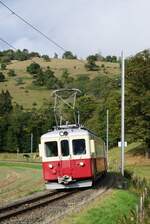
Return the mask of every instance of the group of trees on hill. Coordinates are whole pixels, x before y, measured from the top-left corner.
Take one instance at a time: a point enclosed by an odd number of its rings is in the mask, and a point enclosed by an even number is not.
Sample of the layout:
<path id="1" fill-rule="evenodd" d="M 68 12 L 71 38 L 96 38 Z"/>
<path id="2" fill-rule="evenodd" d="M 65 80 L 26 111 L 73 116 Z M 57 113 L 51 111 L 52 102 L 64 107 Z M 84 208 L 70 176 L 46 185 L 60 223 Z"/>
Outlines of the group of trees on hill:
<path id="1" fill-rule="evenodd" d="M 1 51 L 0 54 L 0 61 L 3 65 L 3 63 L 8 63 L 12 61 L 10 60 L 17 60 L 22 61 L 30 59 L 34 57 L 40 57 L 40 54 L 36 52 L 30 52 L 26 49 L 20 50 L 19 49 L 15 51 L 10 49 L 9 50 Z"/>
<path id="2" fill-rule="evenodd" d="M 39 139 L 41 135 L 54 125 L 54 119 L 52 110 L 52 106 L 49 102 L 47 105 L 43 105 L 42 108 L 38 109 L 34 108 L 29 111 L 23 109 L 23 107 L 12 103 L 12 97 L 11 97 L 9 92 L 7 91 L 2 91 L 0 94 L 0 147 L 1 151 L 16 152 L 16 151 L 23 152 L 29 152 L 30 148 L 30 140 L 31 132 L 34 136 L 33 140 L 33 144 L 34 150 L 37 149 L 39 143 Z"/>
<path id="3" fill-rule="evenodd" d="M 37 64 L 32 64 L 28 66 L 27 71 L 33 76 L 34 84 L 47 86 L 48 89 L 65 88 L 79 88 L 82 92 L 77 101 L 77 110 L 79 110 L 81 114 L 81 122 L 86 126 L 94 131 L 105 140 L 106 136 L 106 110 L 109 109 L 109 122 L 110 120 L 109 129 L 110 146 L 117 145 L 117 143 L 120 139 L 120 109 L 121 105 L 120 88 L 120 78 L 116 79 L 101 75 L 91 79 L 86 75 L 82 74 L 75 78 L 71 76 L 67 69 L 64 69 L 59 79 L 55 77 L 54 72 L 48 67 L 45 71 Z M 38 146 L 40 136 L 54 125 L 54 117 L 51 103 L 44 104 L 41 108 L 37 109 L 35 107 L 28 111 L 24 110 L 21 106 L 12 103 L 12 98 L 9 92 L 2 91 L 0 94 L 0 149 L 4 151 L 16 151 L 18 148 L 20 152 L 27 152 L 30 147 L 30 134 L 33 133 L 34 139 L 34 150 L 36 150 Z M 125 118 L 126 134 L 126 140 L 130 142 L 141 139 L 147 144 L 148 148 L 150 148 L 150 71 L 150 50 L 146 50 L 139 53 L 133 57 L 126 59 L 126 114 Z"/>
<path id="4" fill-rule="evenodd" d="M 28 66 L 26 70 L 27 70 L 27 72 L 31 74 L 33 78 L 33 84 L 39 86 L 45 86 L 49 89 L 55 89 L 61 87 L 61 83 L 60 82 L 56 77 L 54 74 L 54 72 L 49 68 L 51 67 L 47 67 L 46 71 L 45 69 L 44 71 L 41 66 L 37 63 L 33 63 L 35 62 L 32 63 Z"/>
<path id="5" fill-rule="evenodd" d="M 11 49 L 8 50 L 0 51 L 0 63 L 3 65 L 1 66 L 5 66 L 5 62 L 6 64 L 10 62 L 12 61 L 10 60 L 17 60 L 22 61 L 30 59 L 36 57 L 42 58 L 46 61 L 48 62 L 52 59 L 48 56 L 50 55 L 42 55 L 37 52 L 30 52 L 26 49 L 21 50 L 19 49 L 15 51 Z M 117 57 L 113 55 L 114 56 L 109 55 L 105 57 L 100 54 L 102 53 L 97 53 L 93 55 L 89 55 L 87 58 L 88 62 L 89 60 L 96 61 L 101 61 L 114 62 L 118 62 L 118 61 Z M 77 59 L 77 56 L 75 55 L 70 51 L 65 51 L 62 56 L 63 59 Z M 55 52 L 53 58 L 58 58 L 58 54 L 56 53 Z"/>

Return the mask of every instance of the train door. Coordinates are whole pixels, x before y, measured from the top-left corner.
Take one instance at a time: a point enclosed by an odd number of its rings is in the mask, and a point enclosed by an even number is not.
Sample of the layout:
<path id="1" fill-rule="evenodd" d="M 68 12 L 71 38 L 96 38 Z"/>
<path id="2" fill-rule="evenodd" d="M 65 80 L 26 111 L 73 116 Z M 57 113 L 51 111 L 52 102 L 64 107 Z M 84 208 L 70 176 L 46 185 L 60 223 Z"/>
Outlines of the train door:
<path id="1" fill-rule="evenodd" d="M 61 138 L 60 143 L 60 154 L 61 152 L 60 159 L 60 172 L 61 176 L 67 175 L 71 176 L 72 172 L 71 167 L 71 153 L 70 149 L 71 150 L 69 146 L 69 141 L 68 139 L 64 139 L 62 140 Z"/>

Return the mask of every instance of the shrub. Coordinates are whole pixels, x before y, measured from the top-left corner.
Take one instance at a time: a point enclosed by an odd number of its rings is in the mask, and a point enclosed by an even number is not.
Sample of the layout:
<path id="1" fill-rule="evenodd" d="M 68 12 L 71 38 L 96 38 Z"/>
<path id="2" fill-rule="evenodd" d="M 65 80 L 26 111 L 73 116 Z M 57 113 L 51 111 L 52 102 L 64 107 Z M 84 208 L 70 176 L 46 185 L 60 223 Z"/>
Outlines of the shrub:
<path id="1" fill-rule="evenodd" d="M 48 55 L 42 55 L 42 59 L 43 57 L 44 61 L 48 62 L 52 61 L 51 60 Z"/>
<path id="2" fill-rule="evenodd" d="M 16 74 L 14 70 L 12 69 L 10 69 L 7 74 L 8 74 L 9 77 L 13 77 L 17 75 Z"/>
<path id="3" fill-rule="evenodd" d="M 6 70 L 6 65 L 7 64 L 3 63 L 1 65 L 1 70 Z"/>
<path id="4" fill-rule="evenodd" d="M 1 71 L 0 74 L 0 82 L 4 82 L 5 81 L 5 77 L 3 73 Z"/>
<path id="5" fill-rule="evenodd" d="M 41 70 L 41 69 L 40 65 L 37 63 L 34 62 L 32 63 L 28 66 L 27 65 L 27 69 L 26 69 L 28 73 L 33 74 L 31 75 L 36 74 Z"/>
<path id="6" fill-rule="evenodd" d="M 71 51 L 67 51 L 63 54 L 62 58 L 65 59 L 76 59 L 77 57 L 73 55 L 73 53 Z"/>

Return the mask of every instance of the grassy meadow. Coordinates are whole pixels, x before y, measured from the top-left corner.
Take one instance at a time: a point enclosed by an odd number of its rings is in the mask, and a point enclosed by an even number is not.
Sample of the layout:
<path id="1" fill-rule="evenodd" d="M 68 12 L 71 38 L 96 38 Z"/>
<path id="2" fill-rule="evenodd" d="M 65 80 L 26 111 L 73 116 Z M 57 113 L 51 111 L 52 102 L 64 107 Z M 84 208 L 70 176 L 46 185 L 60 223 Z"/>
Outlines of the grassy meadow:
<path id="1" fill-rule="evenodd" d="M 1 206 L 7 203 L 18 199 L 25 196 L 33 193 L 37 191 L 40 191 L 44 189 L 44 184 L 42 176 L 42 171 L 41 166 L 40 164 L 22 163 L 14 163 L 1 161 L 0 164 L 0 206 Z"/>
<path id="2" fill-rule="evenodd" d="M 39 107 L 41 106 L 45 100 L 47 100 L 51 99 L 51 92 L 45 88 L 43 87 L 37 87 L 32 85 L 32 76 L 26 72 L 26 67 L 32 63 L 31 59 L 25 61 L 13 61 L 8 65 L 7 66 L 7 70 L 3 71 L 6 77 L 7 81 L 3 82 L 0 82 L 0 91 L 2 90 L 6 90 L 8 89 L 10 93 L 13 98 L 13 102 L 17 102 L 18 104 L 23 105 L 23 107 L 28 109 L 32 107 L 36 102 L 38 108 Z M 87 71 L 84 66 L 85 61 L 81 60 L 73 59 L 75 60 L 59 59 L 53 59 L 52 58 L 50 62 L 46 62 L 41 58 L 34 58 L 33 60 L 39 64 L 43 69 L 45 69 L 49 66 L 54 72 L 55 76 L 60 79 L 62 73 L 64 69 L 67 69 L 70 74 L 70 76 L 76 77 L 83 74 L 88 76 L 91 78 L 97 77 L 95 76 L 100 75 L 106 75 L 110 77 L 114 77 L 118 75 L 119 73 L 119 64 L 117 63 L 103 62 L 97 62 L 97 63 L 100 67 L 100 71 Z M 14 69 L 17 76 L 13 77 L 8 77 L 7 73 L 9 69 Z M 19 77 L 22 78 L 23 83 L 19 85 L 17 85 L 17 81 L 15 80 Z"/>
<path id="3" fill-rule="evenodd" d="M 149 180 L 150 180 L 150 159 L 146 158 L 145 155 L 145 146 L 143 143 L 139 142 L 135 142 L 133 143 L 128 145 L 126 149 L 125 147 L 125 169 L 129 170 L 135 173 L 135 175 L 140 176 L 138 177 L 144 178 L 144 177 Z M 121 149 L 117 147 L 112 149 L 109 152 L 109 169 L 118 172 L 119 170 L 120 163 Z"/>

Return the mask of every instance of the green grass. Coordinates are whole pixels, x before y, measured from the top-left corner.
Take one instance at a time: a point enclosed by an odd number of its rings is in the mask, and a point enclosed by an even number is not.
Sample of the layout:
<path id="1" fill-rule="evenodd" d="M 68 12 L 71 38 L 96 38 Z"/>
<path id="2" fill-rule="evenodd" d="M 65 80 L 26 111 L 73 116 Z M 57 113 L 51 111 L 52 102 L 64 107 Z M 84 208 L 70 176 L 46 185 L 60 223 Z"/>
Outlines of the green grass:
<path id="1" fill-rule="evenodd" d="M 109 169 L 114 171 L 118 171 L 119 169 L 120 160 L 121 152 L 121 148 L 117 147 L 112 148 L 109 152 Z M 132 150 L 136 148 L 141 146 L 141 142 L 136 142 L 129 144 L 125 149 L 125 154 L 130 152 Z"/>
<path id="2" fill-rule="evenodd" d="M 145 146 L 143 143 L 139 142 L 135 142 L 130 144 L 129 144 L 127 148 L 125 148 L 125 169 L 126 169 L 133 172 L 136 175 L 142 178 L 150 179 L 150 159 L 146 159 L 144 154 L 145 150 Z M 117 147 L 112 149 L 109 152 L 109 166 L 110 170 L 119 172 L 120 156 L 120 148 Z"/>
<path id="3" fill-rule="evenodd" d="M 0 206 L 8 202 L 13 201 L 19 198 L 44 189 L 44 181 L 43 181 L 41 165 L 40 164 L 22 163 L 2 162 L 0 162 Z"/>
<path id="4" fill-rule="evenodd" d="M 137 195 L 133 194 L 128 191 L 118 190 L 113 190 L 112 194 L 106 196 L 102 199 L 93 203 L 91 203 L 91 205 L 84 209 L 79 213 L 78 214 L 70 215 L 69 218 L 64 219 L 62 223 L 59 224 L 115 224 L 119 223 L 119 221 L 124 215 L 128 215 L 131 210 L 135 208 L 135 204 L 137 203 L 138 199 Z"/>
<path id="5" fill-rule="evenodd" d="M 135 210 L 135 206 L 139 201 L 138 196 L 130 191 L 133 189 L 125 190 L 119 190 L 113 189 L 110 193 L 105 195 L 99 201 L 98 199 L 94 202 L 82 209 L 77 213 L 73 213 L 63 220 L 60 224 L 121 224 L 124 217 L 125 216 L 129 218 L 132 216 L 130 211 Z M 125 148 L 126 168 L 132 170 L 137 176 L 149 178 L 150 176 L 150 164 L 149 160 L 145 165 L 145 158 L 143 154 L 144 146 L 140 141 L 135 143 L 129 144 L 127 148 Z M 120 156 L 120 149 L 117 147 L 109 151 L 109 158 L 111 170 L 119 172 Z M 132 164 L 136 162 L 136 166 Z"/>
<path id="6" fill-rule="evenodd" d="M 32 153 L 32 155 L 29 153 L 18 153 L 20 154 L 14 153 L 0 153 L 0 161 L 17 161 L 32 162 L 41 162 L 41 157 L 37 157 L 35 156 L 39 154 L 37 153 Z M 28 159 L 23 156 L 25 154 L 26 154 L 30 156 Z"/>
<path id="7" fill-rule="evenodd" d="M 137 176 L 143 178 L 147 178 L 145 179 L 150 180 L 150 165 L 140 165 L 140 164 L 135 166 L 129 165 L 127 166 L 127 170 L 131 171 Z"/>
<path id="8" fill-rule="evenodd" d="M 19 163 L 14 162 L 16 163 L 6 162 L 0 162 L 0 167 L 2 167 L 6 166 L 4 167 L 15 168 L 13 167 L 21 169 L 28 168 L 26 169 L 30 168 L 33 169 L 37 169 L 41 170 L 42 169 L 42 165 L 41 164 L 27 163 L 21 163 L 17 162 Z"/>

